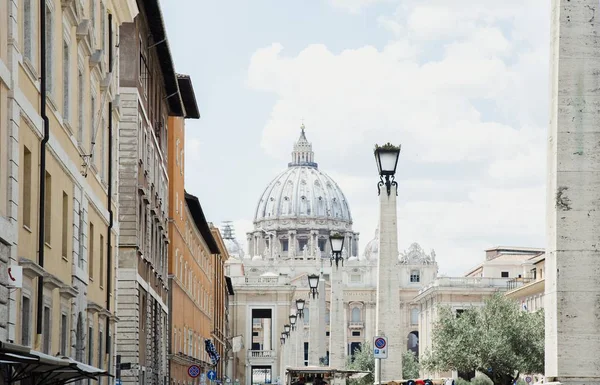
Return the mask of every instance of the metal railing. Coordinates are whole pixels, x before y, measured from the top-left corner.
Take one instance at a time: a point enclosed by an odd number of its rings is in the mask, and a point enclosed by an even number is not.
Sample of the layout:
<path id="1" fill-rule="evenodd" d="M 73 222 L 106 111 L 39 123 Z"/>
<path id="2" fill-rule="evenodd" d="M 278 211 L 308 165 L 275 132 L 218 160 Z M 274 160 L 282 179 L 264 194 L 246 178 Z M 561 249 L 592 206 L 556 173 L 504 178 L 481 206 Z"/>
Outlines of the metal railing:
<path id="1" fill-rule="evenodd" d="M 250 350 L 250 357 L 253 358 L 275 358 L 277 353 L 273 350 Z"/>
<path id="2" fill-rule="evenodd" d="M 444 287 L 467 288 L 492 288 L 505 289 L 507 284 L 508 278 L 471 277 L 442 277 L 437 279 L 419 291 L 420 294 L 434 287 Z"/>

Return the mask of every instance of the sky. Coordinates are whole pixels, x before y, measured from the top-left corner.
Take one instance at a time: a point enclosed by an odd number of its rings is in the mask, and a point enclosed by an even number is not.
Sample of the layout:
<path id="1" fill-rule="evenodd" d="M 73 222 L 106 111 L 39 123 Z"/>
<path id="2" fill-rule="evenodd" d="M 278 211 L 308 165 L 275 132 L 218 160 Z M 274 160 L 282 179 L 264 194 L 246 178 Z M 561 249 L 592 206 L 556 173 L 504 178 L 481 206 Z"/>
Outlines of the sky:
<path id="1" fill-rule="evenodd" d="M 428 252 L 434 248 L 441 274 L 460 275 L 484 260 L 484 250 L 497 246 L 545 247 L 545 179 L 548 108 L 550 2 L 546 0 L 321 0 L 290 1 L 270 0 L 161 0 L 175 71 L 191 75 L 202 119 L 186 122 L 186 190 L 199 198 L 208 220 L 219 226 L 224 221 L 233 221 L 238 238 L 245 244 L 245 233 L 251 230 L 254 211 L 265 186 L 290 162 L 292 148 L 303 121 L 320 169 L 332 177 L 344 191 L 352 212 L 354 230 L 360 232 L 361 250 L 372 237 L 378 222 L 377 171 L 373 154 L 374 145 L 390 142 L 403 145 L 397 170 L 399 251 L 406 250 L 415 241 Z"/>

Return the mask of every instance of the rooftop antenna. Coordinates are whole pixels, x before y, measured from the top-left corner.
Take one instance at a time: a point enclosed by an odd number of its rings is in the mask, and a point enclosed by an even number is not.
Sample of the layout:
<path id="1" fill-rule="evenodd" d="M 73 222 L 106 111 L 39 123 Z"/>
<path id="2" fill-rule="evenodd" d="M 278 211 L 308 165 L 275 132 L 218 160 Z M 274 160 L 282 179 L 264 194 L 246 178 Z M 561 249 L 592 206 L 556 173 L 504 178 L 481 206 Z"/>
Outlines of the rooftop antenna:
<path id="1" fill-rule="evenodd" d="M 223 238 L 226 239 L 235 239 L 235 231 L 232 224 L 232 221 L 223 221 L 223 226 L 222 224 L 223 230 Z"/>

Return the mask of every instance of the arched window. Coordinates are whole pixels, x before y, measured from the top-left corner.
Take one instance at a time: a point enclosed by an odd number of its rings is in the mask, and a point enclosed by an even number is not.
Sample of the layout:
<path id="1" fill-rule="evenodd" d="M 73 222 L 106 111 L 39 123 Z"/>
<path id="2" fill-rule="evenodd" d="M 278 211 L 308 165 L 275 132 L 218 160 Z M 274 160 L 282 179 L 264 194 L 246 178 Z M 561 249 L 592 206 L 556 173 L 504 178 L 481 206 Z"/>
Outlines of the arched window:
<path id="1" fill-rule="evenodd" d="M 352 310 L 352 317 L 351 315 L 352 322 L 360 322 L 361 320 L 361 311 L 358 307 L 354 307 Z"/>
<path id="2" fill-rule="evenodd" d="M 411 325 L 418 325 L 419 311 L 417 308 L 413 308 L 412 310 L 411 308 L 411 316 L 410 321 L 411 319 Z"/>

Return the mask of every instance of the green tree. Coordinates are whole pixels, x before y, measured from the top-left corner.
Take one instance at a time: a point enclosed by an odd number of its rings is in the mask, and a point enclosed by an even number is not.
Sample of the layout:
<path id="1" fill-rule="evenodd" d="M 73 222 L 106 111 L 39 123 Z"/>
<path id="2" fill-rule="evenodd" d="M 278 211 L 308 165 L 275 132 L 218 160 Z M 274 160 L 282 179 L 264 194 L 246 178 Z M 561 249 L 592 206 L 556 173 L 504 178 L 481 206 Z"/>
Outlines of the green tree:
<path id="1" fill-rule="evenodd" d="M 414 352 L 410 350 L 403 353 L 402 360 L 402 371 L 403 379 L 415 379 L 419 377 L 419 363 L 416 356 Z"/>
<path id="2" fill-rule="evenodd" d="M 514 301 L 500 294 L 496 294 L 485 301 L 484 306 L 471 308 L 456 316 L 450 308 L 444 307 L 439 308 L 439 318 L 433 330 L 432 341 L 432 351 L 426 352 L 422 365 L 429 370 L 447 371 L 452 370 L 467 372 L 476 370 L 486 374 L 495 385 L 511 385 L 520 373 L 542 373 L 544 369 L 544 315 L 542 311 L 531 313 L 522 311 Z"/>
<path id="3" fill-rule="evenodd" d="M 349 357 L 347 364 L 348 369 L 368 372 L 370 373 L 360 379 L 356 380 L 354 379 L 350 380 L 350 385 L 372 385 L 374 382 L 374 376 L 375 362 L 373 350 L 369 344 L 365 342 L 360 349 L 356 349 L 353 356 Z"/>

